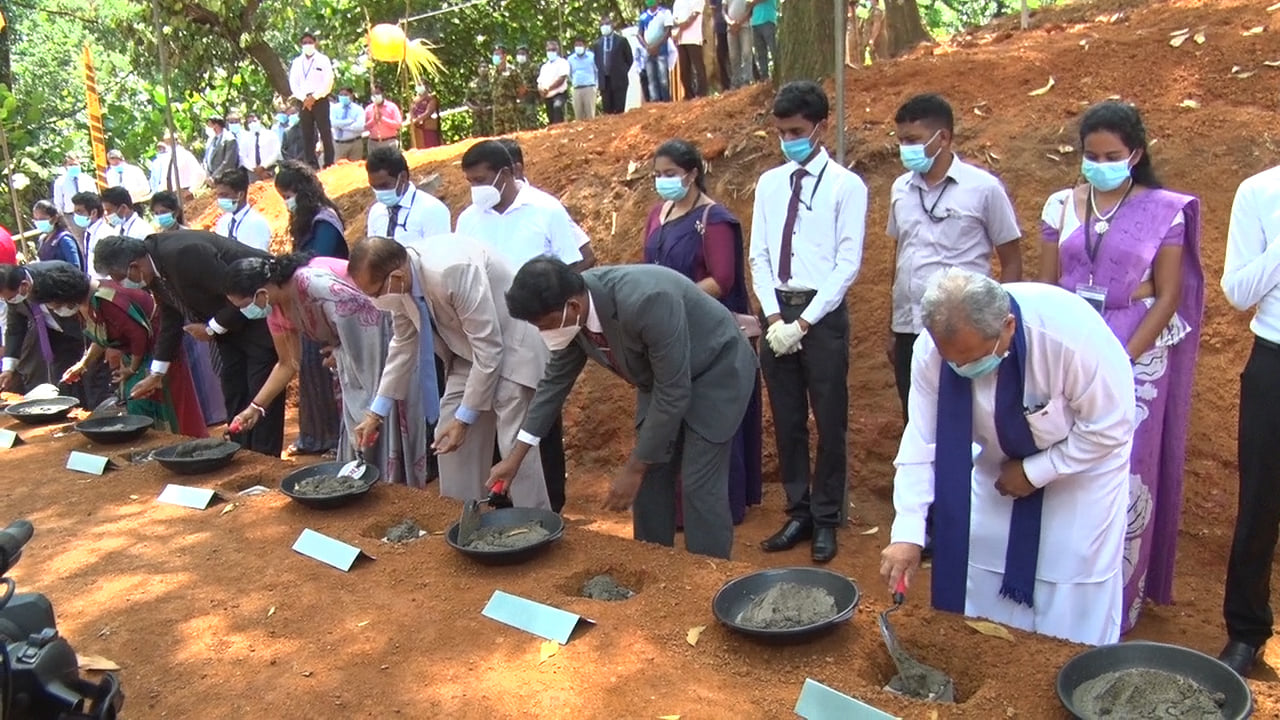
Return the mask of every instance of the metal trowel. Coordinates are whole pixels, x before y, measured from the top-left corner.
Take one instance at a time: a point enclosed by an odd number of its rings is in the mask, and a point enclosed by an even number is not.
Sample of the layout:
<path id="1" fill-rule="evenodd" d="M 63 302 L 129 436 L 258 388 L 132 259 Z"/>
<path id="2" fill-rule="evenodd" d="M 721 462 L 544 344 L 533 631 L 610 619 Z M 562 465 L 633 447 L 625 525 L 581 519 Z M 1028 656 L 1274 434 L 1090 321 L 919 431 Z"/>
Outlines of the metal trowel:
<path id="1" fill-rule="evenodd" d="M 459 524 L 458 543 L 464 546 L 469 545 L 480 526 L 481 512 L 480 500 L 473 499 L 465 502 Z M 492 486 L 490 494 L 484 503 L 496 509 L 513 507 L 513 503 L 506 491 L 508 483 L 500 479 Z"/>
<path id="2" fill-rule="evenodd" d="M 367 464 L 364 458 L 363 450 L 356 450 L 356 459 L 349 462 L 342 466 L 338 473 L 338 477 L 349 477 L 359 479 L 365 474 Z"/>
<path id="3" fill-rule="evenodd" d="M 899 580 L 893 595 L 894 605 L 879 614 L 878 623 L 883 639 L 899 673 L 893 677 L 885 689 L 896 694 L 936 702 L 955 703 L 954 683 L 950 677 L 936 668 L 920 663 L 913 658 L 902 648 L 888 619 L 889 615 L 899 609 L 905 601 L 906 582 L 904 577 Z"/>

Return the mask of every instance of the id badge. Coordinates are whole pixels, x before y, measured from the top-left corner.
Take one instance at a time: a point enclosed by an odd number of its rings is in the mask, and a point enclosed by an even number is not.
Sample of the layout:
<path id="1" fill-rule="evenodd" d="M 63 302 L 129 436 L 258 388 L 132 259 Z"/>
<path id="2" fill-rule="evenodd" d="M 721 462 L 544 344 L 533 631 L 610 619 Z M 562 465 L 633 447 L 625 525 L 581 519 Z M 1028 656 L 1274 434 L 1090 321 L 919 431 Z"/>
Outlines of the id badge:
<path id="1" fill-rule="evenodd" d="M 1076 289 L 1076 294 L 1087 301 L 1096 310 L 1101 314 L 1105 307 L 1107 292 L 1107 288 L 1090 284 L 1079 284 Z"/>

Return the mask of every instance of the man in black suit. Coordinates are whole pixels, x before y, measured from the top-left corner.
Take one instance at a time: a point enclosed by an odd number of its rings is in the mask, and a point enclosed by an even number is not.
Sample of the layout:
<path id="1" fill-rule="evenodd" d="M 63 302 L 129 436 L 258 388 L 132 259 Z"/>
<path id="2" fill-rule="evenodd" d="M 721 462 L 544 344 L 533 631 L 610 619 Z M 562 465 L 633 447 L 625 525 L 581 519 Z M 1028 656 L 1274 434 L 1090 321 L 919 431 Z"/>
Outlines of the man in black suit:
<path id="1" fill-rule="evenodd" d="M 238 259 L 270 257 L 266 253 L 213 233 L 196 230 L 183 230 L 153 235 L 144 240 L 116 236 L 99 240 L 94 257 L 96 270 L 128 286 L 145 288 L 152 292 L 159 308 L 160 326 L 149 376 L 136 384 L 131 395 L 138 399 L 158 390 L 171 362 L 180 356 L 183 331 L 202 341 L 216 341 L 221 362 L 220 375 L 228 418 L 251 406 L 253 398 L 267 379 L 278 360 L 265 319 L 251 319 L 226 299 L 226 277 L 229 266 Z M 267 407 L 255 407 L 263 417 L 250 431 L 232 434 L 232 439 L 252 451 L 279 457 L 283 445 L 284 397 L 283 393 Z"/>
<path id="2" fill-rule="evenodd" d="M 593 48 L 600 86 L 599 91 L 602 100 L 603 112 L 607 114 L 620 114 L 625 110 L 629 81 L 629 72 L 634 60 L 632 47 L 626 39 L 615 32 L 610 15 L 604 14 L 601 20 L 601 37 L 594 43 Z"/>

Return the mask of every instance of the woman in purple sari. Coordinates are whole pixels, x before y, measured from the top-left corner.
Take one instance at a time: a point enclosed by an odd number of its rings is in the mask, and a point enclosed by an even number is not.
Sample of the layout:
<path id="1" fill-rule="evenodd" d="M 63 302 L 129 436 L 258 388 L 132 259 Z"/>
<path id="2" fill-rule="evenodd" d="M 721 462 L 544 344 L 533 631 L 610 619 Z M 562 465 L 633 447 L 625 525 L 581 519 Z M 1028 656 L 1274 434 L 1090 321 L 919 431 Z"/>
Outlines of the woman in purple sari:
<path id="1" fill-rule="evenodd" d="M 644 247 L 644 262 L 662 265 L 686 275 L 735 314 L 749 314 L 748 285 L 745 275 L 743 232 L 740 223 L 728 210 L 711 199 L 706 192 L 704 163 L 696 147 L 683 140 L 669 140 L 657 149 L 654 160 L 655 187 L 663 201 L 654 206 L 649 216 Z M 740 524 L 745 517 L 746 507 L 760 504 L 762 492 L 761 455 L 762 421 L 759 377 L 742 422 L 732 441 L 729 486 L 730 509 L 734 524 Z M 680 489 L 677 485 L 677 509 Z M 677 523 L 682 523 L 678 510 Z"/>
<path id="2" fill-rule="evenodd" d="M 1041 279 L 1075 292 L 1099 310 L 1115 334 L 1125 345 L 1133 362 L 1136 390 L 1136 427 L 1131 459 L 1128 519 L 1124 557 L 1124 610 L 1122 633 L 1132 629 L 1146 599 L 1162 605 L 1172 603 L 1172 579 L 1181 506 L 1184 464 L 1193 377 L 1204 308 L 1204 278 L 1199 255 L 1200 210 L 1198 198 L 1162 189 L 1154 173 L 1142 118 L 1132 105 L 1110 101 L 1095 106 L 1085 113 L 1080 130 L 1085 184 L 1052 195 L 1044 207 Z"/>

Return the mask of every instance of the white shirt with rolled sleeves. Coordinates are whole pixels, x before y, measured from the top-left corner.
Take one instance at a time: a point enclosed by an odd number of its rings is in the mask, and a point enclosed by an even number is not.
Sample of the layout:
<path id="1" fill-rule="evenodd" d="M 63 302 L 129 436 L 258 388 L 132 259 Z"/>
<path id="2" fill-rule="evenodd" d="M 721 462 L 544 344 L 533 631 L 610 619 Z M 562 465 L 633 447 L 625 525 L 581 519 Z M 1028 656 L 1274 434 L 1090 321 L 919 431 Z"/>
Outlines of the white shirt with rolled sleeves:
<path id="1" fill-rule="evenodd" d="M 280 161 L 280 142 L 275 132 L 265 128 L 257 132 L 245 130 L 237 137 L 237 145 L 241 165 L 252 172 L 258 167 L 271 168 Z M 260 155 L 261 163 L 257 162 Z"/>
<path id="2" fill-rule="evenodd" d="M 1118 640 L 1122 609 L 1123 549 L 1129 494 L 1129 461 L 1135 424 L 1134 378 L 1128 355 L 1100 315 L 1074 293 L 1043 283 L 1012 283 L 1004 286 L 1019 303 L 1027 347 L 1024 409 L 1039 452 L 1022 462 L 1029 483 L 1045 490 L 1033 609 L 1000 597 L 999 589 L 1004 570 L 1013 499 L 1001 496 L 994 485 L 1007 458 L 999 446 L 994 420 L 996 371 L 973 381 L 973 441 L 976 449 L 972 475 L 968 583 L 965 613 L 1032 631 L 1096 645 Z M 926 514 L 934 499 L 939 378 L 943 361 L 929 332 L 922 333 L 914 346 L 908 422 L 895 460 L 893 541 L 924 545 Z"/>
<path id="3" fill-rule="evenodd" d="M 957 267 L 987 275 L 991 270 L 991 253 L 996 246 L 1020 240 L 1021 235 L 1015 211 L 1002 184 L 996 177 L 955 157 L 944 180 L 929 189 L 920 173 L 909 172 L 898 177 L 892 187 L 886 234 L 897 241 L 895 272 L 892 294 L 891 328 L 896 333 L 919 334 L 922 330 L 920 305 L 927 282 L 938 271 L 948 267 Z"/>
<path id="4" fill-rule="evenodd" d="M 234 213 L 223 213 L 215 223 L 214 232 L 237 241 L 243 244 L 269 253 L 272 234 L 270 225 L 266 218 L 248 204 L 244 207 Z"/>
<path id="5" fill-rule="evenodd" d="M 409 188 L 401 197 L 397 204 L 400 208 L 392 232 L 396 241 L 403 244 L 450 233 L 451 216 L 447 206 L 436 197 L 410 184 Z M 375 201 L 369 209 L 366 226 L 366 234 L 371 237 L 379 237 L 386 236 L 390 217 L 390 210 L 386 205 Z"/>
<path id="6" fill-rule="evenodd" d="M 1280 165 L 1245 179 L 1238 187 L 1232 207 L 1221 287 L 1230 305 L 1241 311 L 1257 306 L 1249 327 L 1256 336 L 1273 343 L 1280 343 L 1280 230 Z"/>
<path id="7" fill-rule="evenodd" d="M 290 90 L 293 96 L 301 101 L 309 95 L 317 99 L 327 96 L 331 93 L 334 83 L 334 76 L 331 61 L 327 56 L 317 51 L 310 58 L 304 54 L 296 57 L 291 64 L 289 75 Z"/>
<path id="8" fill-rule="evenodd" d="M 135 203 L 143 202 L 149 198 L 151 191 L 148 175 L 141 167 L 123 162 L 116 166 L 106 168 L 106 181 L 107 187 L 122 186 L 130 193 L 131 198 Z"/>
<path id="9" fill-rule="evenodd" d="M 517 271 L 530 260 L 543 255 L 553 255 L 569 265 L 582 260 L 581 239 L 571 218 L 559 202 L 550 203 L 546 194 L 539 195 L 526 186 L 521 187 L 514 201 L 502 214 L 493 209 L 481 210 L 473 205 L 466 208 L 459 216 L 456 226 L 456 233 L 483 241 L 493 248 Z"/>
<path id="10" fill-rule="evenodd" d="M 808 174 L 801 179 L 801 197 L 792 242 L 791 277 L 785 284 L 777 277 L 782 235 L 791 193 L 791 175 L 801 166 L 792 161 L 765 172 L 757 182 L 749 247 L 753 289 L 766 317 L 780 313 L 775 290 L 801 291 L 812 290 L 817 293 L 799 316 L 812 326 L 839 305 L 859 272 L 864 240 L 867 209 L 867 187 L 860 177 L 832 160 L 824 148 L 804 166 Z"/>

